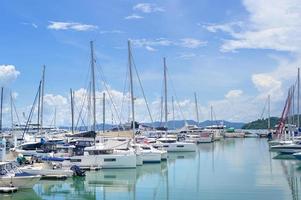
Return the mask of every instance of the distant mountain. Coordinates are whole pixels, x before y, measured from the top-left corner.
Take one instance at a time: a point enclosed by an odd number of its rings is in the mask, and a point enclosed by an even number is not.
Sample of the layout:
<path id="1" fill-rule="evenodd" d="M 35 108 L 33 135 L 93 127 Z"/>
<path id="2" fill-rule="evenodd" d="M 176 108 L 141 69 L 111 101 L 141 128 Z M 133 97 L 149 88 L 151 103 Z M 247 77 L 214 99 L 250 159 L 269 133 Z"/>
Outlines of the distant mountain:
<path id="1" fill-rule="evenodd" d="M 244 123 L 240 122 L 231 122 L 227 121 L 219 120 L 212 122 L 208 120 L 202 122 L 201 123 L 200 121 L 199 126 L 204 127 L 211 125 L 218 125 L 222 123 L 227 127 L 232 127 L 236 129 L 241 129 L 244 125 Z M 171 129 L 175 128 L 177 129 L 183 127 L 185 124 L 185 120 L 176 120 L 174 121 L 168 121 L 168 128 Z M 163 121 L 163 123 L 157 121 L 153 123 L 140 123 L 142 124 L 155 127 L 161 127 L 165 125 Z M 105 124 L 105 130 L 109 130 L 113 128 L 117 127 L 117 125 Z M 186 122 L 190 125 L 196 125 L 197 123 L 196 121 L 192 120 L 186 120 Z M 102 124 L 97 124 L 96 127 L 97 130 L 102 130 L 103 127 Z M 87 128 L 86 126 L 82 126 L 77 129 L 81 130 L 87 130 Z M 59 128 L 68 129 L 71 127 L 63 126 Z"/>
<path id="2" fill-rule="evenodd" d="M 246 129 L 267 129 L 268 127 L 268 118 L 264 119 L 260 119 L 253 121 L 249 123 L 247 123 L 241 128 Z M 270 118 L 271 126 L 271 127 L 275 127 L 279 120 L 279 118 L 277 117 L 272 117 Z"/>
<path id="3" fill-rule="evenodd" d="M 212 122 L 208 120 L 202 122 L 201 123 L 200 121 L 199 126 L 204 127 L 212 125 L 219 125 L 223 123 L 226 127 L 232 127 L 236 129 L 240 129 L 243 127 L 244 123 L 240 122 L 232 122 L 220 120 L 214 121 Z M 185 120 L 176 120 L 174 121 L 168 121 L 168 128 L 171 129 L 175 128 L 177 129 L 183 127 L 185 124 Z M 149 123 L 142 123 L 148 125 L 153 125 L 151 126 L 157 127 L 164 126 L 164 123 L 158 122 L 154 122 L 153 124 Z M 186 120 L 186 122 L 190 125 L 197 125 L 197 122 L 193 120 Z"/>

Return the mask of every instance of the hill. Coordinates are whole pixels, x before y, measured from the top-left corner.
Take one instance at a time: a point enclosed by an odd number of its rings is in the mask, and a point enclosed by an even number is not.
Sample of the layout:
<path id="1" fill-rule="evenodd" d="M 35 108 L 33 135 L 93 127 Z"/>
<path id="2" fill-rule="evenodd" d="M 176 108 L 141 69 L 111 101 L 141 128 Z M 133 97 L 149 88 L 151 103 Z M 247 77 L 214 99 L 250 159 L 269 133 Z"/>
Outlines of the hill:
<path id="1" fill-rule="evenodd" d="M 266 119 L 259 119 L 246 124 L 241 128 L 243 129 L 267 129 L 268 127 L 268 118 L 264 118 Z M 271 117 L 270 122 L 271 120 L 271 127 L 275 127 L 279 120 L 279 118 L 277 117 Z"/>

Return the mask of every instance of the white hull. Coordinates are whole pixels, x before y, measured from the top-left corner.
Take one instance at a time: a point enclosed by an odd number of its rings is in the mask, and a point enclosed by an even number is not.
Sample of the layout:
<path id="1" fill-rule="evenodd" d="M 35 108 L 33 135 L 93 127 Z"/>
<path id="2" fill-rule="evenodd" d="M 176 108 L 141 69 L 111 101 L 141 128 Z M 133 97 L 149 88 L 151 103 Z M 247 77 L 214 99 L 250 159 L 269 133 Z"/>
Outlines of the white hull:
<path id="1" fill-rule="evenodd" d="M 161 162 L 161 153 L 159 152 L 142 152 L 143 162 L 144 163 L 157 163 Z"/>
<path id="2" fill-rule="evenodd" d="M 73 172 L 72 170 L 58 169 L 41 169 L 37 168 L 23 167 L 24 168 L 19 168 L 23 171 L 27 173 L 38 175 L 45 176 L 65 176 L 69 177 L 73 176 Z"/>
<path id="3" fill-rule="evenodd" d="M 77 165 L 81 168 L 101 168 L 105 169 L 120 168 L 135 168 L 137 164 L 136 161 L 136 155 L 134 154 L 105 154 L 103 155 L 94 155 L 74 156 L 69 159 L 71 160 L 65 160 L 63 163 L 63 167 L 68 166 Z"/>
<path id="4" fill-rule="evenodd" d="M 7 176 L 3 177 L 0 177 L 0 187 L 7 187 L 11 185 L 11 182 L 14 187 L 23 188 L 31 188 L 40 180 L 41 176 L 34 175 L 32 176 L 15 176 L 11 177 Z"/>
<path id="5" fill-rule="evenodd" d="M 241 132 L 237 132 L 229 133 L 225 132 L 227 133 L 224 133 L 224 136 L 227 138 L 244 138 L 245 137 L 245 133 Z"/>
<path id="6" fill-rule="evenodd" d="M 136 154 L 136 166 L 142 166 L 143 164 L 143 156 L 140 154 Z"/>
<path id="7" fill-rule="evenodd" d="M 168 152 L 195 152 L 196 150 L 196 144 L 192 143 L 177 142 L 175 143 L 157 143 L 153 145 L 156 147 L 162 147 L 164 149 Z"/>

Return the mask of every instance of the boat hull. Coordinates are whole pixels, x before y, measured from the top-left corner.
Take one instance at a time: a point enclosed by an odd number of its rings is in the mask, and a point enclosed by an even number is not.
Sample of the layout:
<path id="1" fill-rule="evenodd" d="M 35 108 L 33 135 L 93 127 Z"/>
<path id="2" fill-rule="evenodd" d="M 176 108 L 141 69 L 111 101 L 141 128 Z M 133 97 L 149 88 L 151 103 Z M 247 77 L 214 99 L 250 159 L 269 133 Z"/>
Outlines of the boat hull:
<path id="1" fill-rule="evenodd" d="M 5 177 L 1 177 L 0 180 L 0 187 L 6 187 L 12 185 L 21 189 L 27 189 L 31 188 L 40 180 L 41 176 L 37 175 L 32 175 L 34 176 L 18 176 L 8 177 L 10 176 Z"/>

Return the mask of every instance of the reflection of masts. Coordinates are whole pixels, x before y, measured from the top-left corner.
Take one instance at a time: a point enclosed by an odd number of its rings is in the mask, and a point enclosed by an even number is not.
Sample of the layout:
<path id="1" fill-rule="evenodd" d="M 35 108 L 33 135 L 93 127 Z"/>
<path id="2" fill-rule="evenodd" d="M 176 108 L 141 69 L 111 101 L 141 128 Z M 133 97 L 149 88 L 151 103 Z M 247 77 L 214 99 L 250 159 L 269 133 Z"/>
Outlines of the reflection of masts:
<path id="1" fill-rule="evenodd" d="M 298 190 L 298 180 L 296 176 L 295 178 L 294 169 L 292 171 L 291 169 L 292 173 L 293 174 L 289 174 L 289 173 L 288 169 L 283 160 L 281 160 L 281 166 L 283 167 L 284 173 L 288 182 L 288 185 L 291 191 L 292 198 L 293 200 L 297 200 L 299 199 Z"/>

